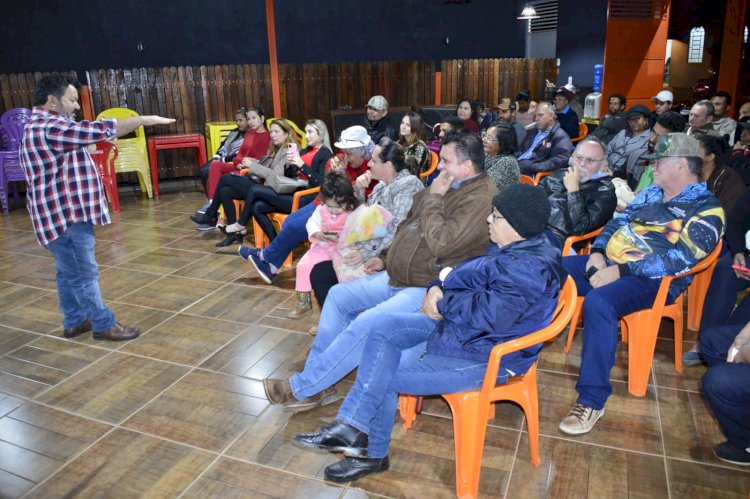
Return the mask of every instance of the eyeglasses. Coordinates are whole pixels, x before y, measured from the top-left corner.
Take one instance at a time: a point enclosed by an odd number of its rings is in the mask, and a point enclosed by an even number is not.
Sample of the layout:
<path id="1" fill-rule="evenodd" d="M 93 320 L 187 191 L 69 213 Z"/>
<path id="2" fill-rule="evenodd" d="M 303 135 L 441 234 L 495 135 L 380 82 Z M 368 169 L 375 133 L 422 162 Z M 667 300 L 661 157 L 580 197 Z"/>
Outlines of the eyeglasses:
<path id="1" fill-rule="evenodd" d="M 579 155 L 573 155 L 573 158 L 575 162 L 587 165 L 594 165 L 599 163 L 604 160 L 602 159 L 598 159 L 587 157 L 586 157 Z"/>
<path id="2" fill-rule="evenodd" d="M 492 142 L 498 142 L 498 140 L 497 138 L 493 138 L 485 131 L 481 133 L 481 138 L 483 141 Z"/>

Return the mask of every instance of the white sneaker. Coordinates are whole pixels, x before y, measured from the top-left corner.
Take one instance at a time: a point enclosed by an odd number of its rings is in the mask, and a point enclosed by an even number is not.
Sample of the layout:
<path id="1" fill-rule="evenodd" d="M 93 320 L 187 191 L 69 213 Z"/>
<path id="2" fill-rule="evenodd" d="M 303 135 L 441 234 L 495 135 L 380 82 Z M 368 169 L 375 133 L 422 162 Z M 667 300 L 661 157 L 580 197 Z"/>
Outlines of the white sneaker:
<path id="1" fill-rule="evenodd" d="M 570 435 L 579 435 L 587 433 L 592 430 L 596 423 L 604 414 L 605 410 L 597 410 L 584 406 L 580 404 L 576 404 L 569 412 L 567 416 L 562 421 L 559 426 L 559 430 Z"/>

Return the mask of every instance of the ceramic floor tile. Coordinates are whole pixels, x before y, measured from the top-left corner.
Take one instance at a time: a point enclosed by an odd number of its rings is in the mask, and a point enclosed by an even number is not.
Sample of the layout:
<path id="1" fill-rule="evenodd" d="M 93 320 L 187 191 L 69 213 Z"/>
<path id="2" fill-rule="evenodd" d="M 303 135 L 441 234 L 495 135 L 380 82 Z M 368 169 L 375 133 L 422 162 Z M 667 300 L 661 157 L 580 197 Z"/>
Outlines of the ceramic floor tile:
<path id="1" fill-rule="evenodd" d="M 7 251 L 21 254 L 27 256 L 38 256 L 51 258 L 50 252 L 38 244 L 37 240 L 33 232 L 29 231 L 25 231 L 18 234 L 13 237 L 7 238 L 0 241 L 0 249 Z M 33 264 L 34 259 L 29 260 L 29 264 Z"/>
<path id="2" fill-rule="evenodd" d="M 48 292 L 37 299 L 20 303 L 19 306 L 7 312 L 0 314 L 0 324 L 7 325 L 12 327 L 42 334 L 49 334 L 57 331 L 60 335 L 62 332 L 62 323 L 63 317 L 59 309 L 58 301 L 56 292 Z"/>
<path id="3" fill-rule="evenodd" d="M 120 351 L 133 353 L 180 364 L 195 365 L 207 358 L 232 339 L 246 329 L 246 325 L 217 321 L 183 315 L 178 315 L 164 322 L 148 333 L 122 347 Z"/>
<path id="4" fill-rule="evenodd" d="M 111 423 L 120 423 L 185 374 L 189 368 L 148 359 L 117 353 L 113 353 L 72 378 L 49 390 L 40 397 L 39 401 L 64 410 Z"/>
<path id="5" fill-rule="evenodd" d="M 190 231 L 182 235 L 182 237 L 166 244 L 165 248 L 185 249 L 188 248 L 193 251 L 214 254 L 220 253 L 224 256 L 233 256 L 242 262 L 237 254 L 238 245 L 234 245 L 226 248 L 217 248 L 216 244 L 222 241 L 225 237 L 219 230 L 199 231 L 195 229 L 196 224 L 188 219 L 186 214 L 185 218 L 190 223 Z M 244 266 L 240 265 L 236 268 L 237 273 L 236 276 L 240 276 L 251 269 L 248 263 Z"/>
<path id="6" fill-rule="evenodd" d="M 239 256 L 236 252 L 235 245 L 233 254 L 229 255 L 210 254 L 205 256 L 193 264 L 174 273 L 175 276 L 187 277 L 227 283 L 232 281 L 246 274 L 250 273 L 251 269 Z"/>
<path id="7" fill-rule="evenodd" d="M 674 359 L 674 342 L 671 340 L 657 339 L 657 343 L 654 356 L 653 367 L 653 376 L 658 387 L 683 389 L 697 392 L 701 390 L 700 385 L 700 381 L 703 375 L 706 371 L 706 367 L 702 365 L 692 366 L 687 366 L 683 365 L 683 372 L 678 374 L 675 370 Z M 687 352 L 692 344 L 684 341 L 683 352 Z"/>
<path id="8" fill-rule="evenodd" d="M 747 498 L 750 491 L 750 473 L 746 470 L 742 472 L 722 467 L 671 459 L 667 459 L 667 466 L 671 493 L 673 497 L 738 498 Z"/>
<path id="9" fill-rule="evenodd" d="M 153 246 L 145 245 L 140 242 L 132 240 L 114 242 L 97 238 L 96 255 L 96 259 L 99 265 L 115 266 L 123 264 L 133 259 L 151 252 L 159 246 Z"/>
<path id="10" fill-rule="evenodd" d="M 124 424 L 126 427 L 216 452 L 221 452 L 247 428 L 268 405 L 260 382 L 253 380 L 203 371 L 197 371 L 187 376 L 137 413 Z"/>
<path id="11" fill-rule="evenodd" d="M 162 248 L 158 248 L 131 259 L 119 266 L 123 268 L 155 273 L 171 273 L 193 263 L 203 257 L 203 253 Z"/>
<path id="12" fill-rule="evenodd" d="M 177 312 L 202 299 L 220 288 L 223 284 L 214 282 L 170 276 L 166 276 L 158 280 L 146 285 L 118 299 L 119 302 Z"/>
<path id="13" fill-rule="evenodd" d="M 4 355 L 40 337 L 38 335 L 23 331 L 12 329 L 4 326 L 0 326 L 0 356 Z"/>
<path id="14" fill-rule="evenodd" d="M 250 323 L 255 322 L 289 297 L 289 293 L 269 287 L 251 286 L 244 286 L 233 284 L 229 284 L 186 309 L 186 313 L 207 317 L 239 322 Z"/>
<path id="15" fill-rule="evenodd" d="M 125 430 L 118 429 L 106 436 L 29 494 L 29 497 L 39 498 L 80 496 L 85 497 L 95 496 L 140 497 L 176 497 L 185 490 L 214 459 L 214 455 L 204 451 Z"/>
<path id="16" fill-rule="evenodd" d="M 160 275 L 113 267 L 100 272 L 100 284 L 102 295 L 106 300 L 116 300 L 147 285 L 152 283 L 161 277 Z"/>
<path id="17" fill-rule="evenodd" d="M 0 287 L 0 314 L 4 314 L 25 304 L 52 293 L 46 290 L 23 286 L 12 284 L 7 284 Z M 7 324 L 12 326 L 14 324 Z"/>
<path id="18" fill-rule="evenodd" d="M 23 274 L 16 276 L 8 281 L 16 284 L 53 291 L 56 291 L 56 267 L 53 259 L 37 259 L 33 264 L 34 266 L 25 270 Z"/>

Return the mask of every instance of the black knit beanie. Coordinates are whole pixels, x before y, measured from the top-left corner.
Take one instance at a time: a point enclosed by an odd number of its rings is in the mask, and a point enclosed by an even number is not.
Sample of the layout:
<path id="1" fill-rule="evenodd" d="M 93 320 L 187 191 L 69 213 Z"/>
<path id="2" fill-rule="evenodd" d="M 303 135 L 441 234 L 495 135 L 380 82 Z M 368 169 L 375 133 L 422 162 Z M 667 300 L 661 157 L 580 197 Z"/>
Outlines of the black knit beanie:
<path id="1" fill-rule="evenodd" d="M 497 210 L 508 222 L 519 235 L 525 239 L 537 236 L 544 231 L 551 212 L 551 207 L 545 192 L 541 187 L 518 183 L 506 187 L 493 198 L 493 205 Z"/>

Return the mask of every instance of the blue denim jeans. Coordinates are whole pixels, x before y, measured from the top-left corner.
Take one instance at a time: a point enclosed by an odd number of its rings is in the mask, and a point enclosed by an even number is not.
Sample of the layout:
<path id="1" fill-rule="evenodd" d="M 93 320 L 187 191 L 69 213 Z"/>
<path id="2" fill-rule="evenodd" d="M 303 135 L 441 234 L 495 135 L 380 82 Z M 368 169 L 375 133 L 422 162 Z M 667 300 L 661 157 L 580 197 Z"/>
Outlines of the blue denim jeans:
<path id="1" fill-rule="evenodd" d="M 425 288 L 394 288 L 389 285 L 387 272 L 383 272 L 334 286 L 329 293 L 322 310 L 317 333 L 303 371 L 292 376 L 290 382 L 294 396 L 300 400 L 316 394 L 338 382 L 359 365 L 366 338 L 372 332 L 382 328 L 382 318 L 387 314 L 402 312 L 418 312 L 421 308 L 425 293 Z"/>
<path id="2" fill-rule="evenodd" d="M 623 316 L 652 306 L 661 281 L 637 276 L 624 276 L 607 285 L 594 289 L 584 277 L 585 267 L 589 257 L 585 256 L 563 257 L 563 266 L 575 281 L 579 296 L 586 296 L 582 310 L 584 322 L 583 347 L 579 379 L 576 386 L 579 395 L 577 402 L 593 409 L 601 410 L 612 392 L 610 381 L 610 372 L 613 366 L 617 349 L 619 329 L 619 319 Z"/>
<path id="3" fill-rule="evenodd" d="M 701 357 L 709 363 L 709 368 L 702 380 L 704 394 L 723 432 L 731 444 L 738 448 L 750 448 L 750 364 L 743 363 L 739 364 L 725 362 L 727 354 L 735 338 L 744 325 L 728 325 L 710 328 L 700 333 L 699 337 Z"/>
<path id="4" fill-rule="evenodd" d="M 737 293 L 750 286 L 750 281 L 739 279 L 731 268 L 732 262 L 732 257 L 728 251 L 724 251 L 720 256 L 713 273 L 709 287 L 706 294 L 700 327 L 701 332 L 711 327 L 723 325 L 743 325 L 750 321 L 750 300 L 745 296 L 735 309 Z M 723 244 L 725 250 L 727 245 Z"/>
<path id="5" fill-rule="evenodd" d="M 481 389 L 488 363 L 428 354 L 426 352 L 426 341 L 439 322 L 417 312 L 381 315 L 379 329 L 371 333 L 366 341 L 355 384 L 348 394 L 338 413 L 337 419 L 368 434 L 368 457 L 383 457 L 388 454 L 391 432 L 398 401 L 398 394 L 429 395 L 447 394 Z M 507 375 L 498 376 L 499 383 L 507 382 Z"/>
<path id="6" fill-rule="evenodd" d="M 63 323 L 65 328 L 73 328 L 90 319 L 94 330 L 99 332 L 107 330 L 115 324 L 115 316 L 103 302 L 98 281 L 99 273 L 95 255 L 95 238 L 92 223 L 76 223 L 69 226 L 63 235 L 49 243 L 46 247 L 54 256 L 57 270 L 56 277 L 60 310 L 64 316 Z"/>
<path id="7" fill-rule="evenodd" d="M 300 244 L 304 243 L 308 238 L 306 227 L 306 223 L 312 215 L 315 209 L 314 203 L 310 202 L 289 215 L 284 222 L 281 230 L 267 248 L 263 249 L 263 260 L 278 268 L 282 266 L 283 262 L 290 253 Z"/>

